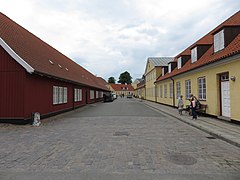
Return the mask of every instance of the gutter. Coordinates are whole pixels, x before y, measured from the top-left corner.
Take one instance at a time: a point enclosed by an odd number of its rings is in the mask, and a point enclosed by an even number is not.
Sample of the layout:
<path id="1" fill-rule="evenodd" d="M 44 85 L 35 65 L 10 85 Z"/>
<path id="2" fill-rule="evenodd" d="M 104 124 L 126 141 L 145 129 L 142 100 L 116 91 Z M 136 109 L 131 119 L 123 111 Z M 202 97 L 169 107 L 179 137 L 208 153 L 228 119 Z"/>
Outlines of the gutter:
<path id="1" fill-rule="evenodd" d="M 157 80 L 156 83 L 160 82 L 161 81 L 167 80 L 169 78 L 182 76 L 183 74 L 183 76 L 197 72 L 199 72 L 206 68 L 210 68 L 221 65 L 226 63 L 230 63 L 230 62 L 238 60 L 240 57 L 240 50 L 239 50 L 235 52 L 223 57 L 219 58 L 212 62 L 209 62 L 193 68 L 179 73 L 160 80 Z"/>
<path id="2" fill-rule="evenodd" d="M 44 76 L 46 77 L 55 79 L 69 83 L 81 86 L 83 86 L 91 88 L 99 89 L 104 91 L 108 91 L 105 89 L 103 89 L 99 87 L 96 87 L 85 84 L 79 83 L 75 81 L 69 80 L 62 78 L 52 75 L 51 75 L 37 71 L 36 70 L 32 73 L 40 76 Z"/>

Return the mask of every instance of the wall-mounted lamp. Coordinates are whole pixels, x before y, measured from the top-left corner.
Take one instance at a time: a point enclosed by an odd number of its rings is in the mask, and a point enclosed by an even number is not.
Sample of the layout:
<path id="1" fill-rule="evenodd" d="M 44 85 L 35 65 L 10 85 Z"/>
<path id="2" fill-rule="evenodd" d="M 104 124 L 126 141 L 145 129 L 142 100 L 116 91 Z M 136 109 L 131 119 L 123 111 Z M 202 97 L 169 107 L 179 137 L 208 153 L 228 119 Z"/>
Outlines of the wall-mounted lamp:
<path id="1" fill-rule="evenodd" d="M 235 76 L 231 76 L 230 80 L 231 79 L 233 81 L 237 80 L 236 79 L 236 77 Z"/>

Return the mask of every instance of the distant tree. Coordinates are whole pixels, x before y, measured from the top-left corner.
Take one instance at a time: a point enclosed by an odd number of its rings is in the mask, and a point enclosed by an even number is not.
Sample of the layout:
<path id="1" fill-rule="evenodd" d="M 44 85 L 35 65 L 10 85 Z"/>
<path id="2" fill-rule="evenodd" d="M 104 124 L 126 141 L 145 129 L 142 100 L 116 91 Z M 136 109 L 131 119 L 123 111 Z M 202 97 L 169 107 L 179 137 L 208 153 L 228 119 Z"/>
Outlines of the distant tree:
<path id="1" fill-rule="evenodd" d="M 132 77 L 131 77 L 129 72 L 126 71 L 122 73 L 121 72 L 118 83 L 125 84 L 125 83 L 130 84 L 132 83 Z"/>
<path id="2" fill-rule="evenodd" d="M 115 78 L 113 77 L 109 77 L 108 82 L 109 83 L 115 84 L 116 82 Z"/>

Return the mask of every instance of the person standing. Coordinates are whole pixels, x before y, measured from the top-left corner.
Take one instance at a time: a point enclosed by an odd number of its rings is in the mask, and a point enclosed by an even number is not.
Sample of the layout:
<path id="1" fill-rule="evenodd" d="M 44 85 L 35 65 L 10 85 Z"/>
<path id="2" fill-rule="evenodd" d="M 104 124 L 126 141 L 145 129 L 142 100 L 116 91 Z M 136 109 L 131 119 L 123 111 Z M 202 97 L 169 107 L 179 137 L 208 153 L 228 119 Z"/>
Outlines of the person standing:
<path id="1" fill-rule="evenodd" d="M 180 115 L 182 115 L 183 107 L 184 107 L 183 98 L 182 100 L 183 96 L 181 95 L 178 100 L 178 110 Z"/>
<path id="2" fill-rule="evenodd" d="M 196 106 L 196 101 L 194 97 L 191 97 L 191 105 L 192 117 L 193 115 L 192 119 L 194 120 L 195 119 L 196 120 L 197 119 Z"/>

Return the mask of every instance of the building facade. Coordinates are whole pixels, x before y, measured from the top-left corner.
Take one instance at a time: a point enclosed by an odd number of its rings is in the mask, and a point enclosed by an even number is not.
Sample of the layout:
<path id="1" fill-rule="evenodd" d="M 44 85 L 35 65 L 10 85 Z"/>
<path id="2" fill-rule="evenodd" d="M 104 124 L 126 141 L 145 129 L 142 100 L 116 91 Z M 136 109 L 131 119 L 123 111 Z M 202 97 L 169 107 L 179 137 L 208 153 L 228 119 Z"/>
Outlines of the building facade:
<path id="1" fill-rule="evenodd" d="M 132 86 L 134 89 L 133 97 L 134 95 L 136 98 L 137 94 L 138 94 L 136 88 L 137 90 L 137 86 L 141 81 L 143 79 L 138 79 L 140 78 L 136 79 L 135 80 L 132 84 Z"/>
<path id="2" fill-rule="evenodd" d="M 0 84 L 0 122 L 19 121 L 31 121 L 33 113 L 37 112 L 41 114 L 41 117 L 46 117 L 63 112 L 71 110 L 89 103 L 94 103 L 102 100 L 104 92 L 109 91 L 100 77 L 98 78 L 56 50 L 4 15 L 5 14 L 0 13 Z"/>
<path id="3" fill-rule="evenodd" d="M 157 102 L 173 106 L 177 106 L 177 98 L 183 94 L 184 104 L 189 106 L 189 99 L 191 94 L 195 95 L 201 103 L 207 105 L 206 113 L 211 115 L 230 120 L 240 121 L 240 113 L 238 105 L 240 101 L 240 74 L 239 70 L 240 66 L 240 12 L 238 12 L 200 39 L 186 49 L 175 57 L 173 62 L 169 63 L 168 71 L 158 78 L 156 84 L 158 93 L 157 96 Z"/>
<path id="4" fill-rule="evenodd" d="M 146 99 L 145 80 L 143 79 L 137 84 L 137 88 L 135 89 L 136 97 L 142 99 Z"/>
<path id="5" fill-rule="evenodd" d="M 133 95 L 134 93 L 134 89 L 132 85 L 130 84 L 108 84 L 109 90 L 113 92 L 114 94 L 115 92 L 117 96 L 119 96 L 123 94 L 125 95 L 123 96 L 126 96 L 130 94 Z"/>
<path id="6" fill-rule="evenodd" d="M 148 58 L 146 65 L 144 76 L 145 76 L 145 94 L 146 92 L 145 98 L 148 100 L 152 101 L 156 101 L 156 89 L 155 82 L 160 75 L 161 75 L 162 71 L 162 67 L 166 67 L 170 61 L 173 61 L 173 58 L 169 57 L 150 57 L 152 58 Z"/>

